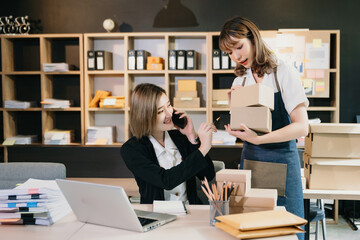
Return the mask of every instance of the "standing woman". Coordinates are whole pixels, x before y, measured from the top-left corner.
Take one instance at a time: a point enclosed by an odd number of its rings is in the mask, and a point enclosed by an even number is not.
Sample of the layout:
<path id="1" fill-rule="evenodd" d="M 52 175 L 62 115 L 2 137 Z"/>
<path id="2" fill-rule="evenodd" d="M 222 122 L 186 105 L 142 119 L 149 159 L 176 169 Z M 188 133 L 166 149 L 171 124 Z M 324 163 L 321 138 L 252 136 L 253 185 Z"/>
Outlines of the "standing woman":
<path id="1" fill-rule="evenodd" d="M 193 124 L 190 117 L 185 113 L 180 111 L 176 112 L 181 114 L 181 118 L 186 118 L 187 122 L 186 126 L 182 129 L 173 130 L 172 114 L 175 111 L 171 105 L 168 97 L 163 89 L 153 84 L 140 84 L 135 87 L 131 98 L 130 119 L 130 129 L 134 137 L 130 138 L 121 148 L 121 155 L 127 166 L 134 175 L 138 185 L 141 198 L 141 203 L 152 204 L 154 200 L 174 200 L 189 201 L 190 204 L 201 204 L 200 200 L 197 195 L 195 176 L 202 180 L 206 177 L 210 181 L 215 175 L 213 163 L 207 154 L 211 147 L 211 135 L 216 129 L 212 124 L 202 123 L 197 134 L 194 130 Z"/>
<path id="2" fill-rule="evenodd" d="M 241 159 L 241 168 L 252 169 L 252 176 L 257 187 L 278 188 L 278 205 L 285 206 L 287 210 L 301 217 L 304 215 L 302 190 L 300 170 L 300 163 L 295 141 L 296 138 L 307 135 L 308 131 L 308 120 L 306 108 L 309 104 L 296 69 L 276 57 L 263 41 L 257 26 L 246 18 L 236 17 L 227 21 L 222 27 L 219 40 L 220 50 L 228 52 L 230 57 L 236 64 L 235 74 L 237 75 L 230 92 L 237 88 L 259 83 L 266 85 L 274 89 L 274 111 L 272 111 L 272 132 L 261 135 L 242 125 L 242 131 L 234 131 L 230 129 L 230 125 L 225 126 L 226 130 L 232 135 L 242 139 L 244 143 Z"/>

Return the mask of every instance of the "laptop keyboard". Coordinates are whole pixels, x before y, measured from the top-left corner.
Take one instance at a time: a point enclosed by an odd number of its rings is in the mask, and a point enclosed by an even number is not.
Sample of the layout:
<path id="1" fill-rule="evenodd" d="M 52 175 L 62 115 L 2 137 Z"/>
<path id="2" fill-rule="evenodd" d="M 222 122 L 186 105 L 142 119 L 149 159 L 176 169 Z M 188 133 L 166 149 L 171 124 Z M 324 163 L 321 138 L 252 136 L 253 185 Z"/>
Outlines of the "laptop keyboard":
<path id="1" fill-rule="evenodd" d="M 158 221 L 153 219 L 148 218 L 138 217 L 139 220 L 142 226 L 144 226 L 153 222 Z"/>

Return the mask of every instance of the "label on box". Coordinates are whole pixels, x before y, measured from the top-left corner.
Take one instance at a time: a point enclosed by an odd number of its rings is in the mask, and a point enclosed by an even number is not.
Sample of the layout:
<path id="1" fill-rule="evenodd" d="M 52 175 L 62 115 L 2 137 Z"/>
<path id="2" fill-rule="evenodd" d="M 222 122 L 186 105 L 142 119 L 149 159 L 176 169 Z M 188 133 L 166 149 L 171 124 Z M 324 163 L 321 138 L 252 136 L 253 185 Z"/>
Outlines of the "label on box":
<path id="1" fill-rule="evenodd" d="M 116 98 L 106 98 L 108 99 L 104 99 L 103 104 L 104 106 L 115 105 L 116 103 Z"/>
<path id="2" fill-rule="evenodd" d="M 180 100 L 183 101 L 191 101 L 194 99 L 191 97 L 181 97 Z"/>
<path id="3" fill-rule="evenodd" d="M 227 105 L 228 104 L 228 100 L 218 100 L 216 103 L 219 105 Z"/>

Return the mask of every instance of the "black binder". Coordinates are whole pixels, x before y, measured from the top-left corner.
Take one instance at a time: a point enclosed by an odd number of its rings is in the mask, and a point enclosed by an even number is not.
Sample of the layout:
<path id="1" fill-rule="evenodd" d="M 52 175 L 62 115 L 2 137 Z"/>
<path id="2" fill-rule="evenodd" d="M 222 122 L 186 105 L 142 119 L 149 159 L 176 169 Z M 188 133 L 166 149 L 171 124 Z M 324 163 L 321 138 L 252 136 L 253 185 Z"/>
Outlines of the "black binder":
<path id="1" fill-rule="evenodd" d="M 197 69 L 197 52 L 194 50 L 187 50 L 186 53 L 186 69 L 192 70 Z"/>
<path id="2" fill-rule="evenodd" d="M 177 53 L 177 69 L 180 70 L 185 70 L 186 68 L 186 51 L 184 50 L 178 50 Z"/>
<path id="3" fill-rule="evenodd" d="M 96 58 L 96 69 L 99 70 L 112 70 L 112 54 L 111 52 L 103 51 L 97 51 L 95 52 Z"/>
<path id="4" fill-rule="evenodd" d="M 177 65 L 177 51 L 175 50 L 169 50 L 169 69 L 171 70 L 175 70 Z"/>
<path id="5" fill-rule="evenodd" d="M 139 70 L 144 70 L 146 69 L 147 57 L 150 54 L 147 51 L 143 50 L 136 50 L 136 69 Z"/>
<path id="6" fill-rule="evenodd" d="M 128 50 L 128 70 L 136 70 L 136 50 Z"/>
<path id="7" fill-rule="evenodd" d="M 229 69 L 229 67 L 230 63 L 229 65 L 230 60 L 227 52 L 223 51 L 221 51 L 221 69 Z"/>
<path id="8" fill-rule="evenodd" d="M 213 49 L 212 60 L 213 60 L 212 62 L 214 71 L 215 70 L 219 70 L 221 67 L 221 62 L 220 55 L 221 57 L 220 50 L 218 49 Z"/>
<path id="9" fill-rule="evenodd" d="M 88 66 L 87 64 L 88 70 L 96 70 L 95 52 L 96 51 L 91 51 L 91 50 L 87 52 L 87 57 L 88 57 L 87 62 Z"/>

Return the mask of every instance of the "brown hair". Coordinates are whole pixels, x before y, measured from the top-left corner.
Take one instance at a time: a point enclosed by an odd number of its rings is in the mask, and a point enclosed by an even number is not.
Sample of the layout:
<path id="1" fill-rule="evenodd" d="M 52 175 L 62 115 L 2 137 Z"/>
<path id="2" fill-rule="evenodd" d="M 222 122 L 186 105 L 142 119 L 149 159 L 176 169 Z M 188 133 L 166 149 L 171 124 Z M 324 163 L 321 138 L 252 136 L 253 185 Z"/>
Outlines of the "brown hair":
<path id="1" fill-rule="evenodd" d="M 130 129 L 133 135 L 138 139 L 142 138 L 144 136 L 149 136 L 156 122 L 157 116 L 157 102 L 162 94 L 166 94 L 164 89 L 153 84 L 146 83 L 137 85 L 134 90 L 131 97 L 130 114 Z"/>
<path id="2" fill-rule="evenodd" d="M 259 77 L 263 77 L 265 73 L 269 74 L 274 71 L 277 66 L 275 57 L 271 50 L 269 49 L 261 38 L 259 30 L 254 23 L 249 20 L 245 18 L 240 17 L 236 17 L 229 20 L 222 26 L 219 41 L 219 46 L 222 51 L 229 51 L 239 42 L 232 38 L 239 39 L 247 38 L 251 41 L 255 48 L 255 60 L 252 67 L 253 71 L 257 73 Z M 243 76 L 246 72 L 246 68 L 240 64 L 237 63 L 235 70 L 235 75 L 239 76 Z"/>

